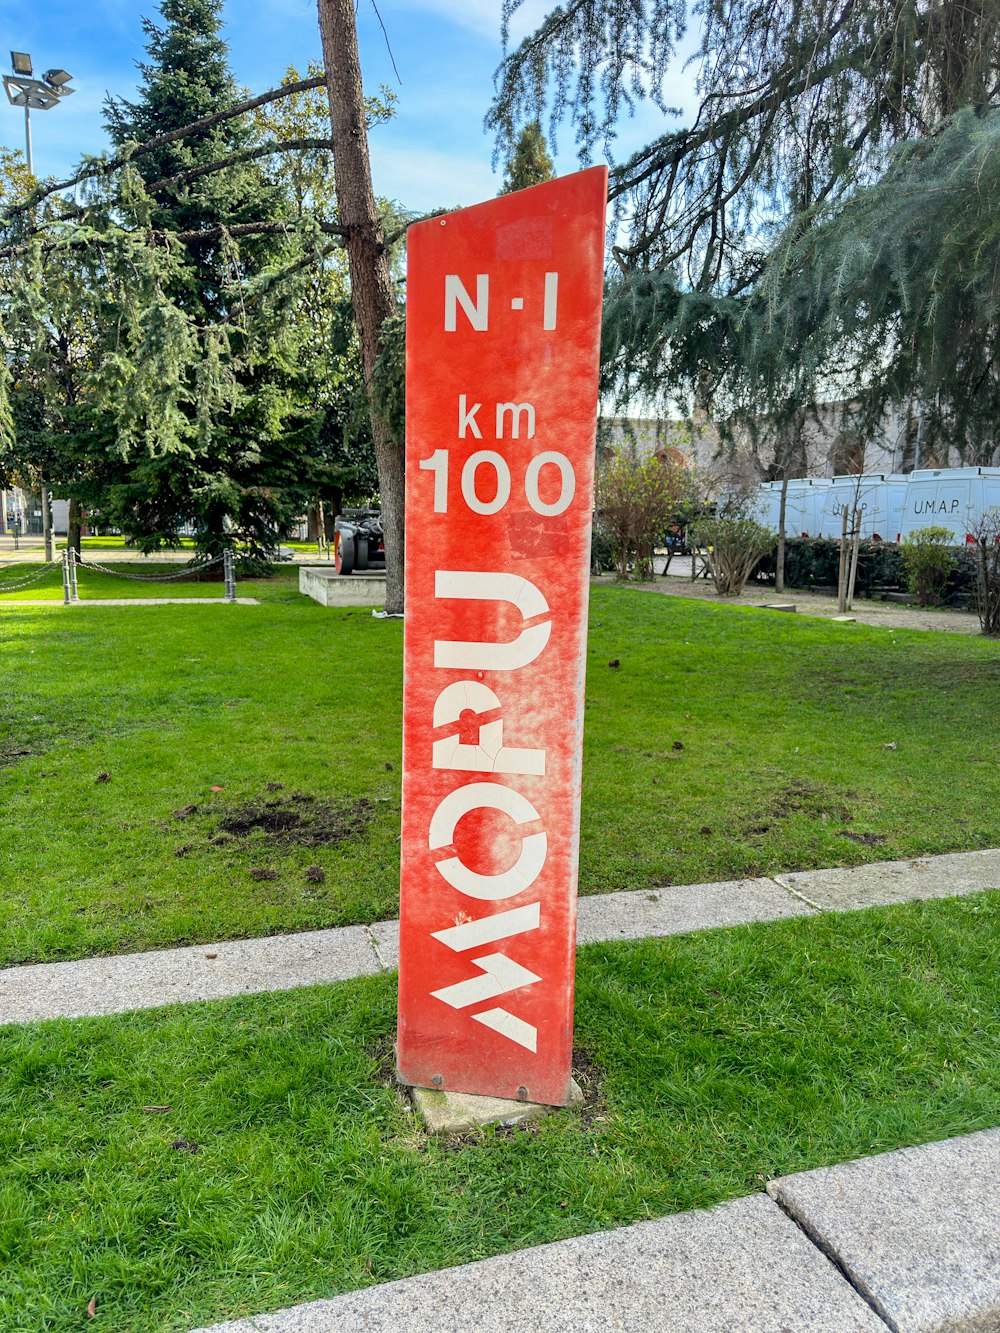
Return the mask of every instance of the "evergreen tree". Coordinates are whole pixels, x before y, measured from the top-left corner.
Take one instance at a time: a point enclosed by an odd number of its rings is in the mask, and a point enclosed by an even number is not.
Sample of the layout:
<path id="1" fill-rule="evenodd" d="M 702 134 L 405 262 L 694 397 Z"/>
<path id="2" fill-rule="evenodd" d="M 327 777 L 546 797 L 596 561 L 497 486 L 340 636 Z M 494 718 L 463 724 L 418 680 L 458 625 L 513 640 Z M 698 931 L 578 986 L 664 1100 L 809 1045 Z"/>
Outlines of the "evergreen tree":
<path id="1" fill-rule="evenodd" d="M 192 177 L 190 173 L 245 152 L 254 142 L 253 127 L 238 117 L 141 155 L 134 169 L 152 197 L 143 222 L 157 233 L 182 238 L 180 245 L 168 245 L 175 263 L 161 281 L 163 326 L 158 332 L 175 390 L 174 447 L 163 448 L 147 429 L 141 451 L 125 448 L 127 467 L 119 470 L 106 508 L 141 544 L 158 543 L 187 518 L 195 522 L 201 548 L 213 554 L 236 536 L 264 554 L 302 505 L 309 485 L 297 467 L 307 446 L 300 432 L 286 429 L 284 419 L 294 407 L 297 370 L 279 309 L 260 305 L 245 319 L 235 307 L 245 283 L 291 255 L 291 243 L 279 234 L 289 203 L 283 191 L 256 162 L 238 161 L 226 169 Z M 135 101 L 108 99 L 105 109 L 109 135 L 117 148 L 144 142 L 236 105 L 240 101 L 221 31 L 221 0 L 161 0 L 162 26 L 144 19 L 148 59 L 139 65 L 142 81 Z M 203 381 L 213 357 L 225 370 L 212 391 Z M 275 234 L 254 233 L 236 243 L 235 234 L 262 224 Z M 140 334 L 149 340 L 149 315 Z"/>
<path id="2" fill-rule="evenodd" d="M 539 122 L 535 120 L 526 125 L 521 132 L 509 161 L 501 193 L 509 193 L 551 180 L 555 177 L 554 166 L 548 154 L 546 141 Z"/>

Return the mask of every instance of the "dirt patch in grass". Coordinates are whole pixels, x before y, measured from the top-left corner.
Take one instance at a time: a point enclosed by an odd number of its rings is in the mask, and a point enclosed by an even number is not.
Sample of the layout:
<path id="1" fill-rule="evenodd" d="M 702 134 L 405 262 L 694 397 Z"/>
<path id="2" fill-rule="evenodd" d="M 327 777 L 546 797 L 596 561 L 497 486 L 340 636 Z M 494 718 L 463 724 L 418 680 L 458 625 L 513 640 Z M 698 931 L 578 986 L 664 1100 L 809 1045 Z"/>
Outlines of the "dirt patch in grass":
<path id="1" fill-rule="evenodd" d="M 374 803 L 366 798 L 333 803 L 320 801 L 310 795 L 294 794 L 286 800 L 256 799 L 226 813 L 217 823 L 218 832 L 240 840 L 261 833 L 267 841 L 310 847 L 315 847 L 343 841 L 367 831 L 375 812 Z"/>
<path id="2" fill-rule="evenodd" d="M 187 821 L 198 816 L 212 821 L 208 839 L 210 846 L 219 847 L 251 839 L 258 845 L 317 847 L 338 843 L 365 833 L 375 816 L 377 804 L 366 798 L 334 802 L 322 801 L 311 795 L 295 793 L 283 798 L 259 797 L 221 812 L 204 810 L 193 804 L 173 811 L 174 819 Z M 188 843 L 174 853 L 180 857 L 194 849 L 194 843 Z"/>
<path id="3" fill-rule="evenodd" d="M 796 815 L 802 815 L 825 822 L 832 820 L 842 823 L 851 823 L 855 815 L 846 801 L 857 799 L 854 792 L 837 792 L 803 781 L 796 781 L 777 788 L 767 806 L 746 830 L 749 835 L 762 835 L 771 831 L 773 824 Z"/>
<path id="4" fill-rule="evenodd" d="M 8 747 L 0 746 L 0 768 L 15 764 L 19 759 L 31 756 L 34 752 L 32 749 L 24 746 L 14 745 Z"/>
<path id="5" fill-rule="evenodd" d="M 876 846 L 884 844 L 887 840 L 887 835 L 875 833 L 861 833 L 845 830 L 841 830 L 838 835 L 851 840 L 865 846 Z"/>

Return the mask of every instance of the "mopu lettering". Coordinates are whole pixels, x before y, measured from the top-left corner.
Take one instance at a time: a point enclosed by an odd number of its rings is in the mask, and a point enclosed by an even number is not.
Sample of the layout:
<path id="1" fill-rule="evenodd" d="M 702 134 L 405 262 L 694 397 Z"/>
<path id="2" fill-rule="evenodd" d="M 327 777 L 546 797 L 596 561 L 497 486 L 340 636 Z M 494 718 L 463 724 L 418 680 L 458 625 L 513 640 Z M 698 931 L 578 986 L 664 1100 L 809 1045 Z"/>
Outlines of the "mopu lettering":
<path id="1" fill-rule="evenodd" d="M 432 767 L 463 773 L 544 776 L 546 751 L 505 744 L 501 697 L 476 678 L 449 682 L 438 694 L 432 714 L 435 730 L 449 728 L 447 735 L 432 742 Z M 546 648 L 552 629 L 548 604 L 536 585 L 516 574 L 490 571 L 439 571 L 435 575 L 435 598 L 507 602 L 517 608 L 526 624 L 511 641 L 434 641 L 434 667 L 468 670 L 516 671 L 536 660 Z M 465 865 L 458 855 L 447 855 L 435 862 L 437 870 L 454 891 L 473 901 L 502 902 L 532 888 L 544 869 L 549 844 L 545 830 L 523 834 L 516 862 L 501 873 L 482 874 Z M 507 815 L 517 828 L 537 823 L 541 815 L 524 794 L 506 783 L 479 779 L 455 787 L 442 798 L 430 821 L 427 846 L 432 853 L 451 848 L 459 819 L 474 810 L 491 809 Z M 498 950 L 470 958 L 480 974 L 431 992 L 436 999 L 457 1010 L 470 1009 L 543 979 Z M 483 917 L 468 919 L 431 935 L 454 952 L 465 953 L 541 928 L 541 905 L 538 901 Z M 505 1008 L 492 1005 L 469 1016 L 531 1052 L 537 1051 L 537 1029 Z M 475 743 L 462 739 L 460 720 L 469 710 L 482 718 Z"/>

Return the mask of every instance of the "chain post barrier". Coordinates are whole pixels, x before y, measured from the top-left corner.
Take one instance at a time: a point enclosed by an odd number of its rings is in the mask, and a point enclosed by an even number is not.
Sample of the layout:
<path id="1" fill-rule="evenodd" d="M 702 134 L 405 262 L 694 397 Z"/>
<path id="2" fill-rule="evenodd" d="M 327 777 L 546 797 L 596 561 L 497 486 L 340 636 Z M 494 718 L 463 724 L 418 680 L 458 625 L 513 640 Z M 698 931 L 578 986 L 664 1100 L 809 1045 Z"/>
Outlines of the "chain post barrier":
<path id="1" fill-rule="evenodd" d="M 75 603 L 79 601 L 77 577 L 77 553 L 75 547 L 69 546 L 69 558 L 71 602 Z"/>
<path id="2" fill-rule="evenodd" d="M 68 552 L 64 551 L 61 558 L 64 605 L 71 605 L 71 596 Z"/>

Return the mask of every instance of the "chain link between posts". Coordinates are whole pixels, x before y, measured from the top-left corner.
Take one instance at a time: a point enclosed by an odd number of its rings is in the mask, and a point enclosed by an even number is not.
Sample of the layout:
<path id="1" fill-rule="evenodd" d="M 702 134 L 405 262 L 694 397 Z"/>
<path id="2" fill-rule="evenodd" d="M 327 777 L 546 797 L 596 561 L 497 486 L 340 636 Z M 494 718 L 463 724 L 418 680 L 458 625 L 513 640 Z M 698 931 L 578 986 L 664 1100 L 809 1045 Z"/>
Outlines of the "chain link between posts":
<path id="1" fill-rule="evenodd" d="M 81 567 L 133 582 L 148 583 L 168 583 L 194 577 L 222 562 L 224 569 L 225 601 L 236 601 L 235 561 L 232 552 L 227 551 L 209 560 L 190 565 L 182 570 L 159 574 L 141 574 L 129 573 L 81 557 L 71 548 L 60 561 L 47 562 L 40 570 L 14 582 L 0 581 L 0 596 L 25 589 L 38 583 L 57 568 L 63 571 L 65 602 L 77 601 L 76 570 Z M 0 569 L 12 567 L 19 562 L 6 562 Z"/>
<path id="2" fill-rule="evenodd" d="M 112 576 L 135 582 L 164 582 L 177 581 L 194 576 L 226 560 L 227 552 L 195 565 L 191 565 L 182 570 L 158 575 L 126 573 L 111 567 L 77 556 L 76 566 L 97 571 Z"/>
<path id="3" fill-rule="evenodd" d="M 16 582 L 0 582 L 0 595 L 21 590 L 38 583 L 50 573 L 60 568 L 60 562 L 49 562 L 39 571 L 34 574 L 27 576 Z M 10 562 L 12 565 L 17 562 Z"/>

